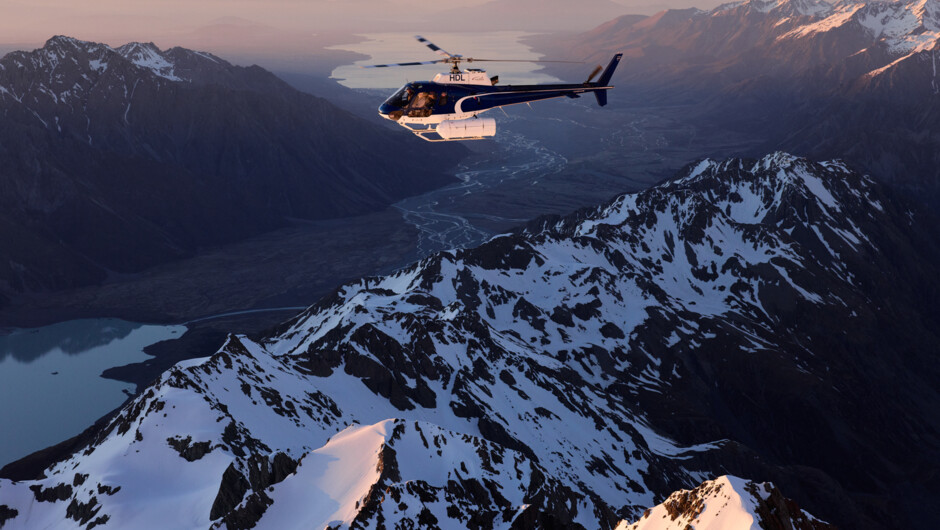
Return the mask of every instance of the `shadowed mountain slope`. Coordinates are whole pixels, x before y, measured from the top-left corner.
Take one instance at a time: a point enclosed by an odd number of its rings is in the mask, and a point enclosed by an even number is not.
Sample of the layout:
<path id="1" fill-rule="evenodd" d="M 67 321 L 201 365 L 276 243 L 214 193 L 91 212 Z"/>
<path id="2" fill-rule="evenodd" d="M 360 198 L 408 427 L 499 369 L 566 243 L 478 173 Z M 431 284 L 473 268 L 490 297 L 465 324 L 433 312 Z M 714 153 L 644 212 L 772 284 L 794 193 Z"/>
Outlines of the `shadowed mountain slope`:
<path id="1" fill-rule="evenodd" d="M 260 67 L 237 67 L 209 54 L 178 48 L 161 51 L 151 44 L 132 43 L 118 48 L 56 36 L 38 51 L 9 53 L 0 60 L 0 243 L 0 298 L 22 292 L 67 288 L 101 281 L 110 275 L 131 273 L 190 254 L 199 248 L 234 241 L 284 225 L 291 219 L 320 219 L 353 215 L 380 209 L 397 200 L 451 182 L 447 172 L 464 153 L 460 146 L 428 146 L 406 135 L 395 134 L 333 106 L 329 101 L 298 92 Z"/>

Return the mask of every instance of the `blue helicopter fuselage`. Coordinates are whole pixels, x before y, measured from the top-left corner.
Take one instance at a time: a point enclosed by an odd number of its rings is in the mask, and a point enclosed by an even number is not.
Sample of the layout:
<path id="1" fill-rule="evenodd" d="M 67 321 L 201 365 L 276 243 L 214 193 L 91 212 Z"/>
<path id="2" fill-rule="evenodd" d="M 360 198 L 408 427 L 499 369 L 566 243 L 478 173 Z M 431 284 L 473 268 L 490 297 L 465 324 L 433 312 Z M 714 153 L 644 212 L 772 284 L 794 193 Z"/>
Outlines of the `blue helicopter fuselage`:
<path id="1" fill-rule="evenodd" d="M 576 98 L 585 93 L 595 93 L 600 105 L 606 105 L 606 91 L 612 88 L 608 83 L 613 72 L 620 60 L 622 54 L 616 54 L 598 81 L 578 84 L 509 85 L 500 87 L 492 83 L 464 83 L 467 72 L 456 72 L 437 76 L 434 81 L 424 81 L 407 83 L 386 100 L 377 110 L 383 117 L 397 121 L 410 118 L 419 119 L 435 117 L 434 121 L 472 116 L 498 107 L 562 97 Z M 482 71 L 473 70 L 485 80 L 489 80 Z"/>
<path id="2" fill-rule="evenodd" d="M 607 101 L 607 91 L 613 88 L 609 83 L 612 75 L 622 56 L 618 53 L 613 58 L 597 82 L 588 81 L 578 84 L 556 84 L 496 86 L 496 78 L 490 79 L 483 70 L 475 69 L 461 71 L 455 70 L 448 74 L 439 74 L 433 80 L 407 83 L 381 104 L 378 111 L 382 117 L 392 120 L 405 127 L 424 139 L 429 139 L 424 136 L 445 122 L 448 127 L 456 126 L 455 122 L 469 119 L 489 110 L 504 106 L 563 97 L 577 98 L 586 93 L 593 93 L 599 105 L 604 106 Z M 476 127 L 465 122 L 459 126 Z"/>

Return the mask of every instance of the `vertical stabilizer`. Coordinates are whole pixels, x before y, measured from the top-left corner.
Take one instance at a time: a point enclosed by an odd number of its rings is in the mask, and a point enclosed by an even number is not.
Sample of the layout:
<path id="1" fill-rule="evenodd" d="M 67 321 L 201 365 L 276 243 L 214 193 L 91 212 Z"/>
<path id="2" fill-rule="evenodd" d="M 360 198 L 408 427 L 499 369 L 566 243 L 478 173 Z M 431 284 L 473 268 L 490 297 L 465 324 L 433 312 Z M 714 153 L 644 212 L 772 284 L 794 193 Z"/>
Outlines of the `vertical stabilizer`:
<path id="1" fill-rule="evenodd" d="M 619 63 L 622 58 L 623 53 L 617 53 L 611 60 L 598 81 L 598 85 L 603 86 L 608 86 L 614 72 Z"/>
<path id="2" fill-rule="evenodd" d="M 622 58 L 622 53 L 617 53 L 611 60 L 596 84 L 599 86 L 604 87 L 608 86 L 614 72 L 619 63 Z M 607 94 L 606 90 L 598 90 L 594 92 L 594 94 L 597 100 L 599 106 L 605 106 L 607 103 Z"/>

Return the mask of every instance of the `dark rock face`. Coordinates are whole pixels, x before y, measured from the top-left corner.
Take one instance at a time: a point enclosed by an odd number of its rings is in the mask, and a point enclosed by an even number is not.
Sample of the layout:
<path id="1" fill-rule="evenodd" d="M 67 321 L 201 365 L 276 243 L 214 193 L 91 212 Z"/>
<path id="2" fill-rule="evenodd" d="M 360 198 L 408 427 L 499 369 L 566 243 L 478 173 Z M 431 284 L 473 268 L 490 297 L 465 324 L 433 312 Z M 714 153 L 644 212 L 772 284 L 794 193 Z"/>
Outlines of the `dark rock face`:
<path id="1" fill-rule="evenodd" d="M 259 67 L 239 68 L 211 55 L 178 48 L 162 51 L 151 44 L 134 43 L 118 48 L 57 36 L 33 52 L 13 52 L 0 59 L 0 115 L 5 125 L 0 133 L 0 242 L 4 255 L 0 269 L 0 297 L 26 291 L 64 288 L 101 281 L 108 272 L 129 273 L 190 254 L 200 247 L 235 241 L 285 224 L 287 218 L 318 219 L 353 215 L 382 208 L 398 199 L 442 185 L 451 179 L 445 173 L 464 151 L 454 145 L 422 153 L 413 138 L 389 132 L 338 109 L 325 100 L 300 93 Z"/>
<path id="2" fill-rule="evenodd" d="M 240 473 L 234 465 L 230 465 L 225 471 L 223 475 L 218 494 L 212 506 L 209 517 L 213 520 L 218 519 L 232 511 L 240 502 L 250 487 L 248 480 Z"/>
<path id="3" fill-rule="evenodd" d="M 777 152 L 759 160 L 700 161 L 657 187 L 567 217 L 544 219 L 481 248 L 440 253 L 388 277 L 365 279 L 342 287 L 265 338 L 233 337 L 212 357 L 180 363 L 127 405 L 72 458 L 49 467 L 41 479 L 24 483 L 0 482 L 1 488 L 34 488 L 34 495 L 87 505 L 94 497 L 113 523 L 129 526 L 156 506 L 141 502 L 140 515 L 121 508 L 136 481 L 157 472 L 168 489 L 187 487 L 211 492 L 208 500 L 192 500 L 186 513 L 202 514 L 204 525 L 274 526 L 284 514 L 310 516 L 310 525 L 341 520 L 352 526 L 565 527 L 612 528 L 618 520 L 639 520 L 646 509 L 707 476 L 731 474 L 771 480 L 810 513 L 842 528 L 929 528 L 933 513 L 925 509 L 940 493 L 934 480 L 940 460 L 938 325 L 940 238 L 921 212 L 877 183 L 837 161 L 818 163 Z M 767 488 L 759 490 L 768 520 L 815 522 Z M 97 470 L 118 468 L 141 474 L 123 479 L 120 494 L 104 497 L 91 485 L 105 482 Z M 189 462 L 168 444 L 193 447 L 186 437 L 210 444 L 211 452 Z M 186 470 L 186 481 L 149 463 L 168 459 Z M 680 501 L 675 513 L 692 514 L 696 501 Z M 295 499 L 330 500 L 314 508 Z M 77 473 L 84 485 L 71 490 Z"/>
<path id="4" fill-rule="evenodd" d="M 39 485 L 33 485 L 29 487 L 33 491 L 36 501 L 41 502 L 50 502 L 63 501 L 69 499 L 72 494 L 72 487 L 67 484 L 60 484 L 49 488 L 44 488 Z"/>
<path id="5" fill-rule="evenodd" d="M 92 519 L 99 512 L 101 508 L 94 496 L 86 503 L 81 503 L 74 499 L 72 500 L 67 508 L 66 514 L 67 518 L 72 519 L 82 525 L 88 524 Z"/>
<path id="6" fill-rule="evenodd" d="M 273 501 L 268 495 L 270 487 L 281 482 L 296 471 L 298 462 L 283 453 L 277 453 L 272 460 L 256 455 L 251 457 L 247 462 L 249 477 L 246 483 L 243 475 L 237 472 L 232 465 L 227 469 L 210 517 L 214 520 L 221 518 L 213 527 L 220 527 L 223 523 L 225 528 L 234 529 L 245 529 L 254 528 Z"/>
<path id="7" fill-rule="evenodd" d="M 777 488 L 773 487 L 768 497 L 758 504 L 757 513 L 761 520 L 761 527 L 770 530 L 836 530 L 835 526 L 806 516 L 797 503 L 791 499 L 786 498 Z M 752 494 L 757 496 L 756 487 L 752 482 Z"/>
<path id="8" fill-rule="evenodd" d="M 197 461 L 211 451 L 211 442 L 198 442 L 192 443 L 192 437 L 188 436 L 184 439 L 176 438 L 168 438 L 167 443 L 177 451 L 181 457 L 190 462 Z"/>
<path id="9" fill-rule="evenodd" d="M 18 511 L 9 507 L 5 505 L 0 505 L 0 528 L 2 528 L 6 522 L 18 516 Z"/>

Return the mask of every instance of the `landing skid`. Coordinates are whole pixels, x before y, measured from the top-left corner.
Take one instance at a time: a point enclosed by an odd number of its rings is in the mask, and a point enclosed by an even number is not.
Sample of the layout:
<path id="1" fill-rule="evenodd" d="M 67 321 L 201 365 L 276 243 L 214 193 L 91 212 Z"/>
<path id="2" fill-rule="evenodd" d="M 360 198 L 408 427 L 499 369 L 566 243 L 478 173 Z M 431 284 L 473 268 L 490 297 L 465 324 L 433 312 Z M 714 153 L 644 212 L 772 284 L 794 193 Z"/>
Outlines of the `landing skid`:
<path id="1" fill-rule="evenodd" d="M 441 137 L 437 131 L 437 124 L 429 124 L 425 127 L 421 129 L 418 125 L 412 124 L 408 124 L 400 123 L 398 124 L 407 129 L 423 140 L 434 143 L 443 142 L 453 142 L 471 140 L 484 140 L 489 138 L 481 136 L 473 137 L 464 137 L 448 139 Z M 438 138 L 429 138 L 428 135 L 436 135 Z"/>

